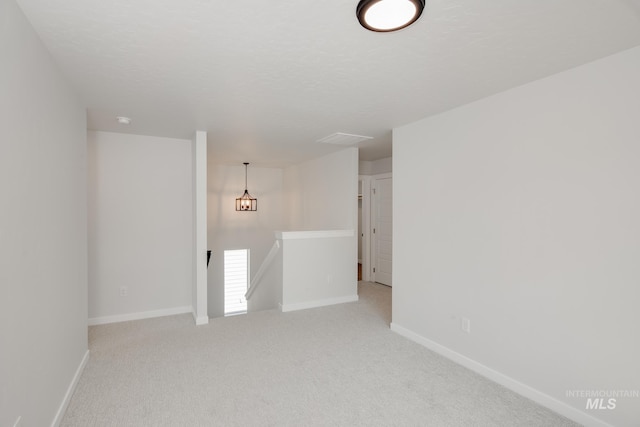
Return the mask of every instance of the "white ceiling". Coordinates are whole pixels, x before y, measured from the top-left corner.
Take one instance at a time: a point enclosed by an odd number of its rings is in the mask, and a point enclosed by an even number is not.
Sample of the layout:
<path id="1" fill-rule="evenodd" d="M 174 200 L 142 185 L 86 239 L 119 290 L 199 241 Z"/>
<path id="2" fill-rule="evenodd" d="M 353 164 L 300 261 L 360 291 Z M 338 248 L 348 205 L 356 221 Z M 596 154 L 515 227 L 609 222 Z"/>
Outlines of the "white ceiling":
<path id="1" fill-rule="evenodd" d="M 360 27 L 355 16 L 357 0 L 290 0 L 268 1 L 208 0 L 16 0 L 88 108 L 89 129 L 190 139 L 195 130 L 208 131 L 209 151 L 219 163 L 251 162 L 255 165 L 282 166 L 321 155 L 343 147 L 319 144 L 314 141 L 339 131 L 374 137 L 359 144 L 363 161 L 391 156 L 391 130 L 395 127 L 640 44 L 640 0 L 429 0 L 420 21 L 397 33 L 372 33 Z M 130 116 L 134 122 L 128 126 L 117 124 L 115 116 Z"/>

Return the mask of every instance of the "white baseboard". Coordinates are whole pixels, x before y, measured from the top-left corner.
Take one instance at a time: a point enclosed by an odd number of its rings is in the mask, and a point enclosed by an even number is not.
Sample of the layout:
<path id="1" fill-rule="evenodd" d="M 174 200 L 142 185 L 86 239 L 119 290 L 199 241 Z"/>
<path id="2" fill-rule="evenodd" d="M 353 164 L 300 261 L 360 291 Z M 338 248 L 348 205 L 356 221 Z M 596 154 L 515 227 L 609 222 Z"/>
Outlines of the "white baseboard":
<path id="1" fill-rule="evenodd" d="M 198 326 L 205 325 L 209 323 L 209 317 L 207 316 L 203 316 L 197 317 L 194 312 L 192 312 L 196 326 Z"/>
<path id="2" fill-rule="evenodd" d="M 482 364 L 435 342 L 397 324 L 391 322 L 390 329 L 393 331 L 469 369 L 505 387 L 582 425 L 593 427 L 612 427 L 611 425 L 579 410 L 559 400 Z"/>
<path id="3" fill-rule="evenodd" d="M 289 304 L 278 304 L 282 312 L 287 312 L 300 310 L 325 306 L 358 301 L 359 297 L 357 295 L 342 297 L 334 298 L 305 302 Z"/>
<path id="4" fill-rule="evenodd" d="M 53 427 L 58 427 L 62 420 L 75 390 L 78 382 L 83 371 L 88 361 L 90 352 L 87 350 L 84 355 L 74 375 L 61 404 L 51 425 Z M 18 419 L 17 423 L 20 421 Z"/>
<path id="5" fill-rule="evenodd" d="M 118 315 L 90 318 L 88 321 L 89 326 L 113 323 L 135 320 L 137 320 L 181 314 L 192 313 L 192 307 L 188 306 L 183 307 L 178 307 L 167 309 L 158 310 L 134 313 Z"/>

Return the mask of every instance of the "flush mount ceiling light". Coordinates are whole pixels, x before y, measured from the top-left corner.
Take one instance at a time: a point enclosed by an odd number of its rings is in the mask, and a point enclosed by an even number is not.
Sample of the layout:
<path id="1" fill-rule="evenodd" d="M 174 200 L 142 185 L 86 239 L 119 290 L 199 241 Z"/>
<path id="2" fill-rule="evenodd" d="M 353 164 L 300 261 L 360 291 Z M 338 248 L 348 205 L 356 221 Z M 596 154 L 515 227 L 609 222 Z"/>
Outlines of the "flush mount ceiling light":
<path id="1" fill-rule="evenodd" d="M 246 165 L 245 166 L 245 188 L 244 192 L 242 196 L 236 199 L 235 210 L 238 211 L 257 211 L 257 198 L 252 198 L 247 189 L 247 166 L 250 164 L 246 162 L 242 164 Z"/>
<path id="2" fill-rule="evenodd" d="M 369 30 L 379 32 L 389 32 L 399 30 L 408 26 L 415 22 L 421 15 L 425 5 L 425 0 L 361 0 L 358 4 L 356 11 L 357 18 L 363 27 Z"/>
<path id="3" fill-rule="evenodd" d="M 115 118 L 119 124 L 122 124 L 127 125 L 131 123 L 131 118 L 122 116 L 119 116 Z"/>

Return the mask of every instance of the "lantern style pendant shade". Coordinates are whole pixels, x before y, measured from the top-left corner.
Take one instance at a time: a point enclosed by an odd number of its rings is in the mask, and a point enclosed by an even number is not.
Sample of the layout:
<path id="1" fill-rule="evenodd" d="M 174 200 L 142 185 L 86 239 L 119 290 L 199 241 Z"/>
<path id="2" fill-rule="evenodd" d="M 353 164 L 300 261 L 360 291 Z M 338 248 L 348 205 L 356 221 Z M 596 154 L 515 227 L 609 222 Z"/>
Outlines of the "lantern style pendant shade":
<path id="1" fill-rule="evenodd" d="M 242 196 L 236 199 L 235 208 L 236 211 L 257 211 L 257 199 L 252 197 L 249 193 L 247 189 L 247 167 L 250 163 L 245 162 L 245 188 L 244 192 Z"/>

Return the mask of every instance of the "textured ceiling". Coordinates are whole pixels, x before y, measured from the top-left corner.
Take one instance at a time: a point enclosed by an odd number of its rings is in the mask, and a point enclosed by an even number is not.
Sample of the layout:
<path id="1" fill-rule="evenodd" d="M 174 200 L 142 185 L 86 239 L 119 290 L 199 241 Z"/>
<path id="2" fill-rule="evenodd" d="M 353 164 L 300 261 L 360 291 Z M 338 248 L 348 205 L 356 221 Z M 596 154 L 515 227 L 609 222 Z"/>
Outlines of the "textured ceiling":
<path id="1" fill-rule="evenodd" d="M 360 27 L 355 16 L 356 0 L 297 0 L 257 1 L 185 0 L 16 0 L 88 108 L 89 129 L 183 138 L 190 138 L 195 130 L 207 130 L 210 154 L 220 163 L 251 162 L 256 165 L 281 166 L 315 157 L 341 148 L 314 142 L 337 131 L 374 137 L 359 144 L 363 161 L 391 156 L 391 132 L 392 128 L 640 44 L 640 0 L 429 0 L 421 19 L 412 26 L 396 33 L 372 33 Z M 127 127 L 116 123 L 115 116 L 130 116 L 134 122 Z"/>

